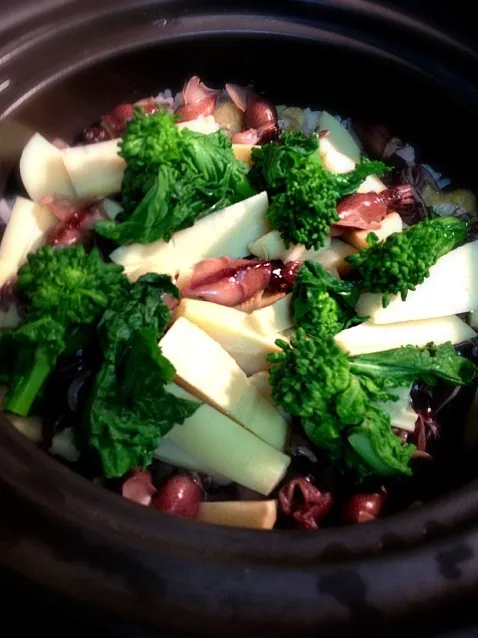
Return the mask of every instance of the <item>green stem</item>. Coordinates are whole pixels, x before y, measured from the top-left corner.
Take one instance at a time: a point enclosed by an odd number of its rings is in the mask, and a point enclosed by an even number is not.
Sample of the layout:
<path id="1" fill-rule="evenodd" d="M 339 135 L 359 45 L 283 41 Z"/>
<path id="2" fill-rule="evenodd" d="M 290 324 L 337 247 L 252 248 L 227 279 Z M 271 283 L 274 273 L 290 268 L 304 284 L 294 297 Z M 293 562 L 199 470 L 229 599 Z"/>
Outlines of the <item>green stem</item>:
<path id="1" fill-rule="evenodd" d="M 35 362 L 29 374 L 21 377 L 15 385 L 10 390 L 5 398 L 4 405 L 5 410 L 24 417 L 28 415 L 34 401 L 52 370 L 55 363 L 56 359 L 49 356 L 39 347 L 35 354 Z"/>

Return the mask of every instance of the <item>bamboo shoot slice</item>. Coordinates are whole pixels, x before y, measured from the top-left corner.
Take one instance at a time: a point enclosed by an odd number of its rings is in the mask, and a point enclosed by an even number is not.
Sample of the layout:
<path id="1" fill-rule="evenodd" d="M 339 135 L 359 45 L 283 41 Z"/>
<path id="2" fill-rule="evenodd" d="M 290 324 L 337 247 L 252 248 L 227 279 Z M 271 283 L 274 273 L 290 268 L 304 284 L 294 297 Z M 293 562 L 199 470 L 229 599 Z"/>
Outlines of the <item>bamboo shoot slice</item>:
<path id="1" fill-rule="evenodd" d="M 192 471 L 197 471 L 206 474 L 212 474 L 211 468 L 207 467 L 196 458 L 187 452 L 171 439 L 163 437 L 154 455 L 158 459 L 173 466 Z"/>
<path id="2" fill-rule="evenodd" d="M 114 139 L 108 141 L 65 149 L 63 157 L 64 164 L 78 196 L 87 198 L 104 197 L 120 192 L 126 165 L 125 160 L 118 155 L 120 139 Z"/>
<path id="3" fill-rule="evenodd" d="M 144 261 L 150 264 L 171 262 L 180 270 L 207 258 L 217 258 L 226 255 L 232 258 L 241 258 L 247 255 L 249 245 L 269 230 L 266 214 L 268 203 L 267 193 L 264 191 L 250 198 L 204 217 L 191 227 L 177 232 L 168 243 L 161 240 L 145 245 L 139 244 L 118 248 L 110 255 L 113 261 L 126 267 L 134 265 L 140 266 Z"/>
<path id="4" fill-rule="evenodd" d="M 331 239 L 330 247 L 313 260 L 320 264 L 327 270 L 336 269 L 340 276 L 349 273 L 353 268 L 345 261 L 345 257 L 356 252 L 356 249 L 344 242 L 335 238 Z"/>
<path id="5" fill-rule="evenodd" d="M 284 449 L 289 427 L 277 410 L 263 397 L 249 381 L 243 371 L 221 345 L 202 330 L 184 317 L 180 317 L 161 340 L 159 344 L 163 353 L 176 368 L 176 382 L 200 398 L 204 400 L 277 449 Z"/>
<path id="6" fill-rule="evenodd" d="M 342 240 L 359 250 L 367 249 L 369 245 L 366 240 L 369 233 L 372 232 L 382 241 L 394 233 L 401 232 L 403 229 L 403 224 L 402 219 L 398 213 L 394 212 L 387 215 L 381 223 L 381 227 L 378 229 L 373 231 L 367 230 L 356 230 L 345 234 L 341 236 Z"/>
<path id="7" fill-rule="evenodd" d="M 328 135 L 320 139 L 320 144 L 319 151 L 325 168 L 331 172 L 336 173 L 346 173 L 352 171 L 360 158 L 360 150 L 357 143 L 349 132 L 339 121 L 326 111 L 323 111 L 319 116 L 318 121 L 318 125 L 321 131 L 328 130 Z"/>
<path id="8" fill-rule="evenodd" d="M 252 150 L 257 147 L 252 145 L 242 144 L 233 144 L 232 147 L 233 152 L 236 159 L 245 163 L 252 165 Z"/>
<path id="9" fill-rule="evenodd" d="M 165 438 L 171 440 L 217 474 L 228 477 L 229 479 L 264 495 L 270 494 L 284 476 L 290 463 L 290 457 L 269 445 L 208 404 L 202 404 L 195 413 L 181 424 L 174 426 Z M 167 389 L 177 397 L 193 401 L 199 401 L 196 397 L 175 384 L 170 384 Z"/>
<path id="10" fill-rule="evenodd" d="M 292 245 L 287 249 L 279 231 L 273 230 L 258 239 L 249 245 L 249 252 L 260 259 L 271 260 L 279 259 L 285 262 L 296 260 L 304 261 L 307 260 L 314 260 L 325 252 L 330 247 L 330 237 L 326 238 L 323 246 L 318 249 L 308 249 L 302 245 Z"/>
<path id="11" fill-rule="evenodd" d="M 357 190 L 357 193 L 365 193 L 374 192 L 379 193 L 387 189 L 386 185 L 375 175 L 369 175 L 362 183 Z"/>
<path id="12" fill-rule="evenodd" d="M 64 152 L 49 142 L 37 132 L 30 139 L 23 150 L 20 161 L 20 173 L 23 184 L 29 196 L 33 201 L 38 202 L 46 195 L 51 195 L 68 198 L 74 198 L 76 193 L 63 161 Z"/>
<path id="13" fill-rule="evenodd" d="M 277 500 L 268 500 L 266 501 L 239 501 L 217 502 L 204 502 L 200 504 L 197 519 L 198 520 L 212 524 L 244 528 L 269 530 L 273 528 L 277 519 Z"/>
<path id="14" fill-rule="evenodd" d="M 56 224 L 57 219 L 48 207 L 42 206 L 22 197 L 17 197 L 0 246 L 0 286 L 4 285 L 10 278 L 16 274 L 20 266 L 24 264 L 29 253 L 33 252 L 45 242 L 48 231 Z"/>
<path id="15" fill-rule="evenodd" d="M 264 397 L 274 406 L 274 403 L 272 397 L 272 389 L 269 380 L 269 371 L 261 371 L 249 377 L 249 380 Z"/>
<path id="16" fill-rule="evenodd" d="M 201 116 L 193 120 L 178 123 L 177 126 L 178 129 L 188 129 L 195 132 L 203 134 L 209 134 L 217 132 L 219 130 L 219 126 L 212 114 L 207 116 Z"/>
<path id="17" fill-rule="evenodd" d="M 362 295 L 357 305 L 357 313 L 363 316 L 369 316 L 372 323 L 385 324 L 447 316 L 478 310 L 478 240 L 457 248 L 440 258 L 435 265 L 430 268 L 430 276 L 413 291 L 409 291 L 406 301 L 402 301 L 400 295 L 392 296 L 389 304 L 386 308 L 382 308 L 382 294 L 367 293 Z"/>
<path id="18" fill-rule="evenodd" d="M 389 350 L 408 345 L 423 347 L 431 341 L 438 345 L 448 342 L 455 344 L 477 337 L 476 332 L 465 322 L 456 316 L 442 317 L 430 319 L 379 325 L 368 322 L 343 330 L 334 337 L 338 345 L 352 356 Z"/>
<path id="19" fill-rule="evenodd" d="M 385 410 L 390 416 L 391 426 L 405 430 L 414 433 L 418 415 L 413 409 L 411 402 L 411 398 L 410 394 L 412 389 L 411 387 L 405 387 L 403 388 L 395 388 L 392 392 L 399 397 L 397 401 L 376 402 L 377 406 Z"/>
<path id="20" fill-rule="evenodd" d="M 250 328 L 265 336 L 274 336 L 278 333 L 290 328 L 293 326 L 292 294 L 289 294 L 284 297 L 273 304 L 264 308 L 252 312 L 246 317 L 245 322 Z"/>
<path id="21" fill-rule="evenodd" d="M 205 301 L 189 299 L 183 299 L 174 313 L 176 317 L 184 317 L 203 330 L 216 341 L 231 355 L 242 370 L 248 375 L 267 369 L 269 365 L 266 360 L 268 354 L 282 351 L 275 343 L 275 337 L 265 336 L 245 323 L 249 315 L 241 311 Z"/>

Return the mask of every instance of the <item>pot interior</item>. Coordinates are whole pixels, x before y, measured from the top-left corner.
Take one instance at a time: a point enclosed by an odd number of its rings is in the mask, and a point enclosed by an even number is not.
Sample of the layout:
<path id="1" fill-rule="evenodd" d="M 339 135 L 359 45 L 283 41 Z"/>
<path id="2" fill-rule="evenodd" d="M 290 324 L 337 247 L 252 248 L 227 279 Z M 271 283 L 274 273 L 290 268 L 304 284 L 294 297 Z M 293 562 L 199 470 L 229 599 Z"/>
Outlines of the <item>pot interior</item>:
<path id="1" fill-rule="evenodd" d="M 210 86 L 221 86 L 226 82 L 245 84 L 252 82 L 277 103 L 322 109 L 374 123 L 388 124 L 396 135 L 415 147 L 418 160 L 429 164 L 453 180 L 453 187 L 474 188 L 476 171 L 469 154 L 478 144 L 477 113 L 462 104 L 461 95 L 455 91 L 452 76 L 447 86 L 397 57 L 393 57 L 380 50 L 361 46 L 356 42 L 326 38 L 319 40 L 248 33 L 231 35 L 213 34 L 179 38 L 164 42 L 137 43 L 126 53 L 104 52 L 99 60 L 65 60 L 59 68 L 57 60 L 51 60 L 55 72 L 45 79 L 30 78 L 27 69 L 18 66 L 19 82 L 23 93 L 15 95 L 17 103 L 0 123 L 1 174 L 0 187 L 7 197 L 22 192 L 17 165 L 22 146 L 33 132 L 38 131 L 48 138 L 61 137 L 70 142 L 76 134 L 120 103 L 134 101 L 166 89 L 179 90 L 185 79 L 196 73 Z M 424 477 L 417 500 L 426 501 L 467 483 L 476 474 L 473 465 L 465 462 L 462 442 L 464 416 L 474 394 L 471 389 L 463 392 L 462 401 L 453 404 L 453 413 L 447 415 L 448 426 L 442 432 L 434 469 L 425 468 L 417 473 L 417 485 Z M 50 61 L 46 56 L 42 66 L 46 68 Z"/>

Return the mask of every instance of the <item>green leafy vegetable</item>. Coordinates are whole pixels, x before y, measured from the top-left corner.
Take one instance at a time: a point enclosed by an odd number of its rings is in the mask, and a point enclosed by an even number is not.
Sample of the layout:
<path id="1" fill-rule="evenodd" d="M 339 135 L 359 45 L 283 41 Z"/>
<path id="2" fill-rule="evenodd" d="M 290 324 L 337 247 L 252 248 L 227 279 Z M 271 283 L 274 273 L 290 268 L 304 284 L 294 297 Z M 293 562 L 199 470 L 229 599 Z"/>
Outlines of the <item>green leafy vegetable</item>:
<path id="1" fill-rule="evenodd" d="M 467 224 L 454 217 L 442 217 L 423 221 L 399 233 L 393 234 L 381 242 L 373 232 L 366 237 L 370 247 L 345 258 L 356 270 L 359 282 L 363 289 L 372 292 L 384 293 L 383 300 L 384 308 L 389 304 L 389 294 L 400 294 L 404 301 L 407 297 L 408 291 L 413 290 L 429 276 L 429 269 L 441 257 L 452 250 L 465 239 Z"/>
<path id="2" fill-rule="evenodd" d="M 430 344 L 423 350 L 412 346 L 369 355 L 350 357 L 339 348 L 333 339 L 307 335 L 303 328 L 299 327 L 290 344 L 280 340 L 276 342 L 284 352 L 269 355 L 272 396 L 275 402 L 287 412 L 301 418 L 304 431 L 314 443 L 327 451 L 331 459 L 354 470 L 361 477 L 374 473 L 382 475 L 410 474 L 409 461 L 415 448 L 411 445 L 404 445 L 392 432 L 389 414 L 375 403 L 399 399 L 393 388 L 409 387 L 416 379 L 434 385 L 441 381 L 461 385 L 472 382 L 477 377 L 477 366 L 458 355 L 450 343 L 437 346 Z"/>
<path id="3" fill-rule="evenodd" d="M 4 409 L 22 416 L 27 416 L 34 401 L 41 392 L 45 382 L 52 371 L 60 354 L 80 346 L 86 338 L 85 328 L 95 322 L 111 300 L 128 286 L 127 279 L 123 276 L 121 267 L 103 263 L 98 253 L 94 251 L 87 255 L 81 246 L 73 246 L 65 248 L 44 247 L 28 257 L 28 263 L 19 270 L 17 289 L 23 294 L 28 305 L 27 322 L 16 329 L 0 333 L 0 355 L 3 362 L 0 366 L 0 376 L 3 383 L 10 386 L 4 401 Z"/>
<path id="4" fill-rule="evenodd" d="M 415 381 L 420 381 L 429 385 L 436 385 L 440 380 L 453 385 L 464 385 L 472 382 L 476 376 L 476 366 L 469 360 L 457 354 L 452 344 L 449 342 L 438 346 L 430 342 L 425 348 L 421 349 L 411 345 L 387 351 L 355 356 L 351 361 L 351 369 L 354 374 L 368 377 L 384 388 L 394 388 L 408 385 Z"/>
<path id="5" fill-rule="evenodd" d="M 290 170 L 302 167 L 310 158 L 318 153 L 319 143 L 316 135 L 308 137 L 299 132 L 290 131 L 282 134 L 280 143 L 275 142 L 252 148 L 252 157 L 253 165 L 249 173 L 249 177 L 258 190 L 268 190 L 271 195 L 275 195 L 286 188 Z"/>
<path id="6" fill-rule="evenodd" d="M 254 150 L 252 156 L 254 163 L 249 175 L 253 183 L 260 189 L 267 189 L 272 199 L 271 205 L 267 214 L 272 226 L 280 232 L 287 247 L 290 243 L 303 244 L 308 248 L 318 249 L 323 243 L 333 223 L 340 220 L 335 206 L 340 199 L 356 190 L 366 177 L 372 174 L 382 175 L 389 169 L 381 162 L 373 162 L 363 157 L 353 172 L 340 175 L 333 174 L 323 167 L 318 151 L 319 141 L 316 135 L 307 138 L 300 132 L 283 132 L 280 142 L 272 142 Z"/>
<path id="7" fill-rule="evenodd" d="M 356 316 L 355 309 L 360 293 L 359 289 L 351 282 L 339 280 L 331 275 L 318 263 L 306 261 L 300 269 L 293 290 L 293 302 L 294 324 L 303 328 L 307 334 L 320 338 L 328 338 L 347 328 L 362 322 L 364 318 Z"/>
<path id="8" fill-rule="evenodd" d="M 128 344 L 136 332 L 147 327 L 154 330 L 157 336 L 156 344 L 164 332 L 170 320 L 170 311 L 164 300 L 164 295 L 169 295 L 175 299 L 179 299 L 179 291 L 167 275 L 148 274 L 143 276 L 122 295 L 114 299 L 101 318 L 98 329 L 102 349 L 108 359 L 110 351 L 117 354 L 122 344 Z"/>
<path id="9" fill-rule="evenodd" d="M 55 249 L 49 246 L 42 247 L 35 253 L 29 256 L 27 264 L 21 268 L 18 275 L 17 290 L 27 298 L 29 310 L 29 318 L 49 316 L 63 324 L 89 324 L 95 321 L 111 300 L 127 286 L 127 281 L 122 272 L 122 267 L 114 264 L 105 264 L 96 249 L 86 255 L 83 247 L 79 245 Z"/>
<path id="10" fill-rule="evenodd" d="M 283 349 L 283 353 L 273 353 L 268 356 L 268 361 L 274 364 L 270 371 L 270 381 L 272 388 L 272 397 L 275 403 L 283 408 L 289 414 L 306 418 L 313 415 L 319 408 L 323 413 L 327 410 L 328 401 L 338 393 L 345 390 L 349 382 L 349 366 L 348 359 L 333 340 L 321 341 L 309 338 L 302 328 L 298 328 L 296 334 L 292 339 L 290 345 L 282 340 L 275 341 Z"/>
<path id="11" fill-rule="evenodd" d="M 105 221 L 97 223 L 95 227 L 97 232 L 119 244 L 149 243 L 162 238 L 167 242 L 176 231 L 191 226 L 199 219 L 215 211 L 253 195 L 254 191 L 247 177 L 247 165 L 234 157 L 230 140 L 223 131 L 205 135 L 185 129 L 179 130 L 174 122 L 174 117 L 162 111 L 149 115 L 137 110 L 133 119 L 128 123 L 120 153 L 127 163 L 122 188 L 122 200 L 124 211 L 119 218 L 119 222 Z"/>
<path id="12" fill-rule="evenodd" d="M 184 138 L 180 135 L 175 122 L 175 118 L 162 109 L 151 115 L 146 114 L 142 109 L 136 108 L 132 119 L 127 123 L 126 132 L 120 144 L 119 154 L 127 162 L 121 189 L 121 203 L 127 217 L 133 213 L 138 205 L 153 185 L 161 165 L 170 166 L 179 165 L 183 156 Z"/>
<path id="13" fill-rule="evenodd" d="M 414 447 L 402 444 L 401 439 L 392 433 L 390 418 L 387 412 L 373 405 L 369 405 L 363 421 L 356 427 L 349 430 L 345 450 L 345 461 L 348 467 L 360 475 L 365 476 L 371 473 L 383 476 L 393 476 L 399 474 L 412 474 L 408 466 Z"/>
<path id="14" fill-rule="evenodd" d="M 0 334 L 0 382 L 10 387 L 5 397 L 3 406 L 5 410 L 22 416 L 26 416 L 54 366 L 57 358 L 65 348 L 65 331 L 62 325 L 50 317 L 44 318 L 29 322 L 15 329 Z"/>
<path id="15" fill-rule="evenodd" d="M 142 467 L 150 463 L 160 440 L 175 424 L 179 424 L 194 413 L 200 404 L 180 399 L 167 392 L 165 386 L 172 381 L 175 375 L 175 368 L 162 354 L 158 342 L 169 322 L 169 310 L 163 300 L 164 293 L 178 298 L 179 293 L 169 277 L 161 275 L 146 275 L 138 280 L 123 298 L 117 298 L 105 312 L 98 328 L 100 341 L 104 356 L 104 363 L 97 376 L 84 419 L 84 439 L 89 449 L 93 450 L 100 462 L 106 477 L 118 477 L 137 467 Z"/>

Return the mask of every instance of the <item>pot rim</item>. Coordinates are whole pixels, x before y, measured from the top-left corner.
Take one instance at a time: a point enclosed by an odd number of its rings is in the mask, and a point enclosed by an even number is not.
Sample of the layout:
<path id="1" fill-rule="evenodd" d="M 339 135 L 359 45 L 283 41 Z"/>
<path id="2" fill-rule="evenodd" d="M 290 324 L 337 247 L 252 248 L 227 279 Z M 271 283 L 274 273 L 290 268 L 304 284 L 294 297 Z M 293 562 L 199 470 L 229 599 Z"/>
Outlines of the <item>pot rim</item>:
<path id="1" fill-rule="evenodd" d="M 319 564 L 341 561 L 340 548 L 345 550 L 342 558 L 346 560 L 381 555 L 387 552 L 408 552 L 412 548 L 467 528 L 469 521 L 478 521 L 478 478 L 452 492 L 421 506 L 361 525 L 325 528 L 316 534 L 291 530 L 256 530 L 213 526 L 217 538 L 210 538 L 211 525 L 170 516 L 162 512 L 136 504 L 99 486 L 65 466 L 26 439 L 4 416 L 0 416 L 0 467 L 2 471 L 2 481 L 13 489 L 18 496 L 53 517 L 61 511 L 61 517 L 71 526 L 92 525 L 106 533 L 113 530 L 148 543 L 169 543 L 173 534 L 175 547 L 185 552 L 203 551 L 205 543 L 215 555 L 238 559 L 244 557 L 244 543 L 247 547 L 249 560 L 269 562 L 285 561 L 289 564 L 310 564 L 312 560 Z"/>
<path id="2" fill-rule="evenodd" d="M 28 5 L 33 5 L 35 13 L 31 17 L 31 10 L 19 15 L 13 12 L 13 18 L 0 25 L 0 40 L 5 43 L 0 48 L 0 72 L 6 78 L 0 82 L 0 120 L 11 114 L 33 95 L 66 77 L 109 58 L 155 44 L 216 36 L 245 34 L 265 37 L 311 39 L 381 57 L 445 87 L 452 71 L 455 84 L 461 81 L 460 102 L 478 108 L 473 75 L 459 72 L 456 63 L 467 66 L 478 63 L 478 52 L 445 32 L 406 13 L 360 0 L 293 0 L 277 14 L 265 0 L 257 0 L 253 3 L 244 2 L 226 7 L 211 0 L 201 4 L 199 13 L 191 11 L 184 0 L 104 0 L 105 7 L 100 8 L 93 0 L 84 0 L 75 7 L 72 21 L 72 9 L 59 0 L 36 0 Z M 56 70 L 49 69 L 27 91 L 9 78 L 10 69 L 27 57 L 35 70 L 41 60 L 34 53 L 36 47 L 63 36 L 61 60 Z M 404 56 L 402 48 L 398 54 L 386 52 L 394 50 L 394 38 L 403 38 L 405 31 L 421 45 L 418 56 L 412 49 Z M 118 45 L 109 44 L 108 37 L 115 39 L 110 23 L 113 18 L 121 18 L 133 42 L 126 46 L 127 36 Z M 83 33 L 88 46 L 79 60 L 70 49 L 76 38 L 69 38 L 72 32 Z M 423 53 L 439 55 L 442 50 L 443 64 L 434 63 Z M 93 49 L 92 22 L 100 32 Z M 140 19 L 140 34 L 135 28 L 138 15 Z M 352 23 L 345 26 L 343 19 L 347 15 Z M 382 33 L 380 40 L 374 32 L 378 27 Z M 366 20 L 355 24 L 357 17 Z M 247 12 L 250 4 L 254 14 Z M 339 29 L 349 34 L 338 33 Z"/>

